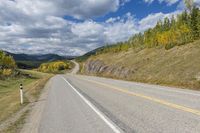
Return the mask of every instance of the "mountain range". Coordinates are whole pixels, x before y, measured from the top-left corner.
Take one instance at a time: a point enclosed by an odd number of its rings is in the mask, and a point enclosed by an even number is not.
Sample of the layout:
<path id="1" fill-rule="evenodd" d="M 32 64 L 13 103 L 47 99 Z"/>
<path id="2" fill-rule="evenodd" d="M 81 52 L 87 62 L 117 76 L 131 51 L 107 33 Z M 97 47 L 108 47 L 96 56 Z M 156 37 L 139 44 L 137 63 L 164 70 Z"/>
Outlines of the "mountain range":
<path id="1" fill-rule="evenodd" d="M 3 51 L 7 54 L 12 56 L 16 62 L 17 66 L 20 68 L 25 69 L 23 68 L 27 69 L 31 69 L 39 67 L 39 65 L 46 62 L 50 62 L 60 60 L 70 60 L 75 58 L 75 56 L 62 56 L 55 54 L 43 54 L 39 55 L 38 53 L 38 55 L 34 54 L 36 55 L 26 54 L 18 54 L 5 51 Z"/>
<path id="2" fill-rule="evenodd" d="M 75 56 L 62 56 L 55 54 L 43 54 L 39 55 L 38 53 L 38 55 L 34 54 L 36 55 L 26 54 L 17 54 L 4 51 L 6 52 L 6 53 L 12 56 L 13 56 L 13 58 L 17 61 L 52 61 L 59 60 L 63 60 L 67 59 L 70 60 L 75 58 Z"/>

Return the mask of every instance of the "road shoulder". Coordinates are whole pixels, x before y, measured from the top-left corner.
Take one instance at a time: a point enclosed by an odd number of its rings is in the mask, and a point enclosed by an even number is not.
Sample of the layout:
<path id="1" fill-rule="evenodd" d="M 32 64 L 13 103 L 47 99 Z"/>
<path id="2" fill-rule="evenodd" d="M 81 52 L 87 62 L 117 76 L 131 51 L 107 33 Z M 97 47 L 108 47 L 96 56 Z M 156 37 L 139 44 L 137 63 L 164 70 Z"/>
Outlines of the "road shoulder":
<path id="1" fill-rule="evenodd" d="M 47 96 L 48 98 L 48 93 L 51 87 L 51 83 L 52 77 L 47 83 L 45 86 L 43 91 L 42 92 L 40 97 L 37 102 L 33 103 L 33 105 L 30 113 L 26 120 L 26 121 L 21 131 L 21 133 L 37 133 L 39 128 L 39 122 L 41 118 L 42 113 L 46 102 Z"/>

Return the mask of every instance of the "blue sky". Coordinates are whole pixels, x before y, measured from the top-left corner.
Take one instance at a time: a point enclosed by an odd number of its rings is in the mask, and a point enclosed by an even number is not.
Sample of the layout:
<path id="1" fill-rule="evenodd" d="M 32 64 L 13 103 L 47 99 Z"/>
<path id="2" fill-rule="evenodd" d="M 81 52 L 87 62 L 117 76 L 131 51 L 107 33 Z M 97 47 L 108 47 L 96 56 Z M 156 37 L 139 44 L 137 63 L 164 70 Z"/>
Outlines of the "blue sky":
<path id="1" fill-rule="evenodd" d="M 161 12 L 164 13 L 170 13 L 176 11 L 178 6 L 181 3 L 177 2 L 175 4 L 169 5 L 165 2 L 160 3 L 159 1 L 154 1 L 151 3 L 147 3 L 143 1 L 139 0 L 140 1 L 135 0 L 131 0 L 131 1 L 127 3 L 123 6 L 119 8 L 116 12 L 109 13 L 104 16 L 99 17 L 94 20 L 102 22 L 103 21 L 112 17 L 122 16 L 128 12 L 129 12 L 134 15 L 137 19 L 141 19 L 149 15 L 149 14 Z"/>
<path id="2" fill-rule="evenodd" d="M 0 0 L 0 49 L 16 53 L 40 54 L 53 53 L 64 55 L 81 55 L 89 51 L 107 44 L 113 44 L 117 42 L 125 41 L 135 34 L 142 32 L 149 28 L 154 27 L 158 20 L 162 20 L 166 17 L 170 17 L 182 12 L 184 8 L 183 0 L 36 0 L 32 1 L 26 0 Z M 200 0 L 195 0 L 196 3 L 200 3 Z"/>

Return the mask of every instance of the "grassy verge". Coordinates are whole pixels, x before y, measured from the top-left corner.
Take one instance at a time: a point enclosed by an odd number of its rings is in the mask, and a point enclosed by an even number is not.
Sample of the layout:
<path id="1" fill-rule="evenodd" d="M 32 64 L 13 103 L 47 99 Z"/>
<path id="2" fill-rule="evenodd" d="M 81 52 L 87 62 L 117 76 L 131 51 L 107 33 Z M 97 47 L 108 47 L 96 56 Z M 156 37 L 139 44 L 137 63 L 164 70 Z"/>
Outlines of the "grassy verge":
<path id="1" fill-rule="evenodd" d="M 48 79 L 53 76 L 50 74 L 46 74 L 34 71 L 21 70 L 24 71 L 22 72 L 32 76 L 16 78 L 12 78 L 4 80 L 0 80 L 0 124 L 2 123 L 11 116 L 17 112 L 22 109 L 28 104 L 31 102 L 32 102 L 36 101 L 41 91 L 48 80 Z M 20 105 L 19 96 L 19 84 L 22 83 L 23 83 L 24 87 L 25 97 L 25 103 L 24 105 Z M 17 125 L 21 122 L 17 121 L 18 124 L 16 124 L 16 122 L 11 125 L 7 131 L 12 132 L 13 130 L 13 132 L 17 129 Z M 24 113 L 22 116 L 23 117 Z M 12 130 L 9 129 L 11 128 Z"/>
<path id="2" fill-rule="evenodd" d="M 24 112 L 20 118 L 9 126 L 9 127 L 3 130 L 2 133 L 16 133 L 20 132 L 20 131 L 23 127 L 24 123 L 25 125 L 26 116 L 28 115 L 29 111 L 28 109 L 26 112 Z"/>

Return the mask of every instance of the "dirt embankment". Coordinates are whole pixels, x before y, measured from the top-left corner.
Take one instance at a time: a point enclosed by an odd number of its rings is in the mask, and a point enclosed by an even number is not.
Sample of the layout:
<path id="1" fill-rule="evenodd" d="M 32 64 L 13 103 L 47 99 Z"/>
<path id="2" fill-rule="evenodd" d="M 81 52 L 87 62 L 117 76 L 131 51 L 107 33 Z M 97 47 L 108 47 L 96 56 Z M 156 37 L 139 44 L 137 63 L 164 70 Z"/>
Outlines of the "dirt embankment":
<path id="1" fill-rule="evenodd" d="M 131 70 L 127 68 L 122 66 L 112 65 L 106 65 L 102 60 L 98 60 L 98 59 L 96 60 L 90 60 L 85 63 L 85 73 L 91 75 L 100 75 L 104 76 L 120 78 L 125 79 L 129 79 L 131 75 L 134 71 Z"/>
<path id="2" fill-rule="evenodd" d="M 106 53 L 94 56 L 91 57 L 84 62 L 81 68 L 81 72 L 84 74 L 101 76 L 114 78 L 141 82 L 157 84 L 172 86 L 176 86 L 184 88 L 200 89 L 200 41 L 186 45 L 180 46 L 175 47 L 169 50 L 167 50 L 160 48 L 152 48 L 139 50 L 137 49 L 130 49 L 129 51 L 116 53 Z"/>

